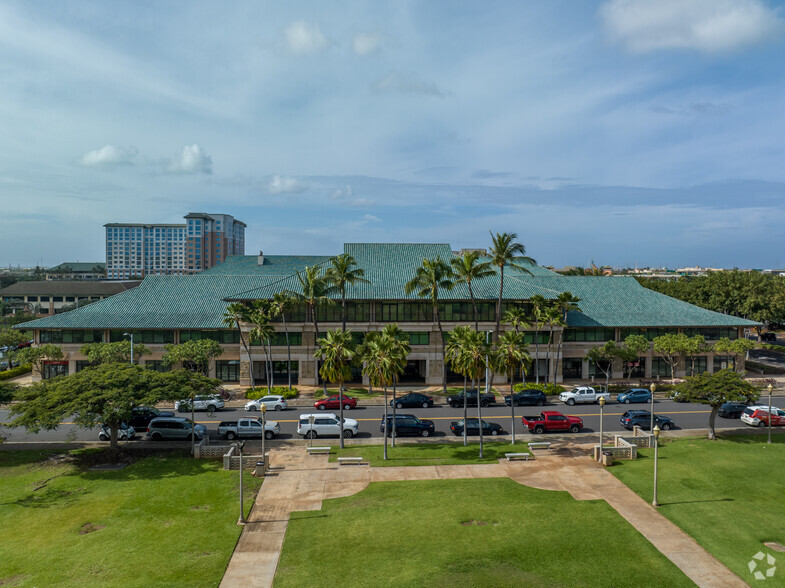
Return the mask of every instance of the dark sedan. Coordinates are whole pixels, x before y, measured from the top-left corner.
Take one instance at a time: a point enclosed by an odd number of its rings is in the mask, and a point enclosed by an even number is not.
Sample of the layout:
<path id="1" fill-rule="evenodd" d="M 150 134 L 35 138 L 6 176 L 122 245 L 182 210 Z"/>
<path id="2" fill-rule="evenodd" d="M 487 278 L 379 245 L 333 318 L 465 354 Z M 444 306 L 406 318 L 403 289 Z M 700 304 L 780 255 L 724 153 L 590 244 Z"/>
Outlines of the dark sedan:
<path id="1" fill-rule="evenodd" d="M 501 425 L 482 420 L 482 431 L 483 435 L 489 435 L 494 436 L 504 433 Z M 467 435 L 479 435 L 478 418 L 470 418 L 466 420 L 466 431 Z M 464 420 L 462 419 L 458 421 L 451 422 L 450 429 L 457 437 L 463 434 L 464 426 Z"/>
<path id="2" fill-rule="evenodd" d="M 434 421 L 428 420 L 422 420 L 411 414 L 398 414 L 395 420 L 396 425 L 395 430 L 396 436 L 414 435 L 417 436 L 427 437 L 434 433 L 435 429 Z M 393 432 L 393 419 L 392 415 L 387 415 L 387 435 L 391 436 Z M 386 428 L 384 416 L 382 417 L 380 425 L 380 432 L 384 433 Z"/>
<path id="3" fill-rule="evenodd" d="M 419 407 L 428 408 L 433 406 L 434 401 L 432 397 L 419 393 L 410 393 L 390 401 L 390 406 L 396 406 L 396 408 L 406 408 Z"/>
<path id="4" fill-rule="evenodd" d="M 164 417 L 175 417 L 174 413 L 170 411 L 161 411 L 154 407 L 134 407 L 131 412 L 131 417 L 129 420 L 128 425 L 132 426 L 137 431 L 142 432 L 146 431 L 151 420 L 155 418 Z"/>
<path id="5" fill-rule="evenodd" d="M 651 401 L 651 394 L 650 390 L 642 388 L 633 388 L 617 395 L 616 399 L 618 403 L 647 403 Z"/>
<path id="6" fill-rule="evenodd" d="M 645 430 L 649 430 L 651 423 L 651 412 L 643 410 L 628 410 L 620 418 L 621 425 L 628 430 L 632 430 L 636 425 Z M 673 420 L 665 416 L 654 414 L 654 425 L 659 427 L 662 430 L 669 430 L 675 427 Z"/>
<path id="7" fill-rule="evenodd" d="M 732 419 L 736 419 L 740 418 L 743 412 L 747 407 L 747 405 L 743 403 L 737 402 L 730 402 L 722 404 L 718 411 L 718 416 L 725 418 Z"/>
<path id="8" fill-rule="evenodd" d="M 544 406 L 547 401 L 547 397 L 541 390 L 533 389 L 525 389 L 512 395 L 513 406 Z M 503 397 L 506 405 L 510 406 L 512 396 L 508 395 Z"/>

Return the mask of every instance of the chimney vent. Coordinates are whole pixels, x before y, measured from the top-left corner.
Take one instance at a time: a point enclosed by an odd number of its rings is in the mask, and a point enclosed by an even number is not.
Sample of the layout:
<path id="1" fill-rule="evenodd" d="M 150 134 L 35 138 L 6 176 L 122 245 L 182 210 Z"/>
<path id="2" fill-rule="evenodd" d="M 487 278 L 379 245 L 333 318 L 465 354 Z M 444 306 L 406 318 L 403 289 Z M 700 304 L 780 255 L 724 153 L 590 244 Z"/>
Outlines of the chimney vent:
<path id="1" fill-rule="evenodd" d="M 261 266 L 264 264 L 264 256 L 263 251 L 260 250 L 257 260 L 258 265 Z"/>

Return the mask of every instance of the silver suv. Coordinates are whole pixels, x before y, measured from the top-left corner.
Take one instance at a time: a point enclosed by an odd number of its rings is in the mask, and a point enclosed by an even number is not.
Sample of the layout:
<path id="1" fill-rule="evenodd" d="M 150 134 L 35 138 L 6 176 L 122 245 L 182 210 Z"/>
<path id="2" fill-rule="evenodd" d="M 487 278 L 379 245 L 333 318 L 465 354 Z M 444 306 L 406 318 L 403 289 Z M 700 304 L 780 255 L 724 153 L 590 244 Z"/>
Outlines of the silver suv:
<path id="1" fill-rule="evenodd" d="M 189 419 L 181 417 L 159 417 L 150 421 L 145 435 L 147 439 L 158 440 L 181 440 L 190 439 L 193 427 L 196 438 L 201 439 L 208 434 L 207 429 L 204 425 L 198 424 L 194 426 L 193 422 Z"/>
<path id="2" fill-rule="evenodd" d="M 200 411 L 205 410 L 211 413 L 217 410 L 224 408 L 225 403 L 218 395 L 202 395 L 200 396 L 195 396 L 193 410 Z M 183 399 L 175 402 L 175 408 L 178 412 L 182 413 L 191 411 L 191 399 Z"/>

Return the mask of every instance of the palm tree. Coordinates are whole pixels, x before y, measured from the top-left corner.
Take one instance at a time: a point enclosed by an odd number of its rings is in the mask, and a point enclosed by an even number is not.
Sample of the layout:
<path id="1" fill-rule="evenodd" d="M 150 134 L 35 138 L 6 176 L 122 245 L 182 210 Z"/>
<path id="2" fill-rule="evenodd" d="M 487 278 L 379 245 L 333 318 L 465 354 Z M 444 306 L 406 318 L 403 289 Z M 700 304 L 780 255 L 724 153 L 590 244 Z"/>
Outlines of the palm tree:
<path id="1" fill-rule="evenodd" d="M 524 334 L 517 331 L 505 331 L 500 338 L 497 345 L 497 349 L 494 354 L 494 359 L 495 369 L 498 369 L 506 374 L 510 383 L 510 402 L 512 422 L 511 429 L 511 443 L 515 444 L 514 383 L 514 374 L 517 367 L 522 366 L 524 362 L 531 359 L 525 351 L 526 346 L 524 339 Z"/>
<path id="2" fill-rule="evenodd" d="M 343 384 L 351 378 L 351 363 L 355 355 L 355 351 L 352 342 L 352 336 L 350 332 L 340 329 L 327 332 L 325 337 L 317 339 L 318 348 L 314 356 L 316 358 L 325 357 L 319 370 L 323 380 L 338 384 L 339 391 L 340 429 L 340 447 L 344 449 L 343 410 L 344 400 Z"/>
<path id="3" fill-rule="evenodd" d="M 407 359 L 410 352 L 410 348 L 408 337 L 399 327 L 397 323 L 393 323 L 385 326 L 382 331 L 380 338 L 389 341 L 391 356 L 391 361 L 393 393 L 393 422 L 392 445 L 395 448 L 395 441 L 397 434 L 396 407 L 397 383 L 400 376 L 405 369 Z"/>
<path id="4" fill-rule="evenodd" d="M 513 326 L 517 334 L 520 328 L 521 329 L 529 327 L 528 317 L 525 310 L 522 306 L 515 306 L 506 312 L 503 319 L 504 323 Z M 521 371 L 524 384 L 525 382 L 525 371 L 523 363 L 521 363 Z"/>
<path id="5" fill-rule="evenodd" d="M 251 389 L 255 390 L 253 371 L 253 364 L 249 347 L 243 336 L 241 325 L 242 322 L 248 322 L 249 309 L 246 305 L 240 302 L 236 302 L 228 305 L 223 316 L 223 323 L 233 328 L 237 328 L 241 344 L 245 350 L 248 358 L 250 383 L 251 383 Z"/>
<path id="6" fill-rule="evenodd" d="M 529 301 L 531 305 L 532 317 L 535 328 L 535 354 L 534 367 L 536 382 L 539 385 L 539 334 L 542 315 L 547 304 L 547 300 L 541 294 L 536 294 L 531 297 Z"/>
<path id="7" fill-rule="evenodd" d="M 270 317 L 264 304 L 257 300 L 249 316 L 249 320 L 253 326 L 248 336 L 252 339 L 257 339 L 261 342 L 265 356 L 265 370 L 267 382 L 268 394 L 270 393 L 273 384 L 272 363 L 272 357 L 270 339 L 275 333 L 274 327 L 269 323 Z M 268 344 L 270 348 L 268 352 Z"/>
<path id="8" fill-rule="evenodd" d="M 341 295 L 342 317 L 342 329 L 346 331 L 346 286 L 358 283 L 363 283 L 370 284 L 371 282 L 364 278 L 364 269 L 355 267 L 357 263 L 354 257 L 346 252 L 331 259 L 331 267 L 327 268 L 325 275 L 331 286 L 337 289 Z"/>
<path id="9" fill-rule="evenodd" d="M 499 268 L 500 278 L 500 282 L 499 293 L 496 310 L 496 324 L 495 339 L 498 340 L 500 331 L 501 321 L 501 312 L 504 282 L 504 268 L 508 265 L 525 273 L 532 275 L 530 270 L 519 263 L 524 262 L 531 264 L 536 263 L 533 259 L 525 255 L 526 251 L 523 245 L 514 241 L 518 238 L 517 233 L 491 233 L 493 245 L 490 250 L 491 263 Z"/>
<path id="10" fill-rule="evenodd" d="M 567 314 L 571 311 L 580 311 L 578 304 L 581 300 L 579 297 L 575 296 L 569 291 L 562 292 L 556 299 L 555 302 L 556 307 L 559 308 L 562 313 L 562 326 L 567 327 Z M 557 349 L 557 353 L 556 360 L 558 365 L 561 359 L 564 337 L 564 331 L 562 331 Z"/>
<path id="11" fill-rule="evenodd" d="M 446 345 L 447 360 L 451 365 L 453 370 L 458 373 L 464 375 L 463 398 L 464 402 L 463 411 L 464 424 L 463 435 L 463 445 L 467 446 L 467 435 L 465 423 L 468 417 L 467 406 L 467 381 L 470 370 L 465 361 L 466 357 L 462 352 L 466 347 L 466 339 L 471 332 L 471 328 L 467 326 L 457 326 L 450 332 L 448 341 Z"/>
<path id="12" fill-rule="evenodd" d="M 366 337 L 362 344 L 363 374 L 369 376 L 370 386 L 383 387 L 384 393 L 384 459 L 388 460 L 388 436 L 387 431 L 388 415 L 387 388 L 393 380 L 393 340 L 375 334 L 373 337 Z"/>
<path id="13" fill-rule="evenodd" d="M 549 327 L 549 335 L 547 347 L 547 354 L 548 366 L 546 379 L 546 383 L 555 381 L 556 363 L 551 360 L 551 346 L 553 339 L 553 328 L 564 324 L 561 311 L 557 306 L 549 306 L 545 308 L 540 317 L 543 323 Z M 554 375 L 552 380 L 550 376 L 551 368 L 552 366 Z"/>
<path id="14" fill-rule="evenodd" d="M 437 324 L 440 335 L 442 351 L 442 363 L 443 389 L 446 394 L 446 371 L 445 362 L 446 356 L 443 332 L 439 314 L 439 301 L 438 294 L 440 289 L 449 290 L 453 289 L 452 273 L 448 264 L 439 257 L 435 259 L 424 259 L 421 266 L 417 268 L 414 278 L 405 284 L 405 293 L 410 294 L 416 291 L 419 298 L 430 298 L 432 304 L 434 320 Z"/>
<path id="15" fill-rule="evenodd" d="M 473 308 L 473 315 L 475 322 L 475 330 L 479 331 L 476 300 L 473 292 L 472 281 L 490 276 L 495 273 L 489 261 L 479 261 L 480 253 L 477 251 L 468 251 L 461 255 L 452 259 L 451 264 L 452 270 L 456 283 L 466 282 L 468 288 Z"/>
<path id="16" fill-rule="evenodd" d="M 284 329 L 287 347 L 287 366 L 288 388 L 290 391 L 292 387 L 291 366 L 291 348 L 286 320 L 286 313 L 291 309 L 293 302 L 293 298 L 284 291 L 274 294 L 272 300 L 269 304 L 269 309 L 271 316 L 281 316 Z"/>

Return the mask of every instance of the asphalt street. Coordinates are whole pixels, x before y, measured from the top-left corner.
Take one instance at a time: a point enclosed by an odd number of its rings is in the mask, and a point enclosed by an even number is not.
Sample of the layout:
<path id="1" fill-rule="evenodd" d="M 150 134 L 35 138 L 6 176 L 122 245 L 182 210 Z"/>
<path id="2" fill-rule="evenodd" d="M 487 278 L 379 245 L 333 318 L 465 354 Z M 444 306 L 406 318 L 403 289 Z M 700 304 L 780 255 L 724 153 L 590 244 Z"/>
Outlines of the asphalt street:
<path id="1" fill-rule="evenodd" d="M 11 442 L 94 441 L 98 439 L 98 429 L 84 430 L 64 421 L 58 429 L 31 434 L 22 428 L 2 427 L 2 434 Z M 682 403 L 658 399 L 655 403 L 655 413 L 670 417 L 675 423 L 677 429 L 703 429 L 707 428 L 710 409 L 705 405 Z M 558 401 L 542 407 L 515 407 L 515 433 L 525 432 L 521 423 L 521 415 L 537 415 L 542 410 L 554 410 L 570 415 L 580 416 L 584 422 L 583 432 L 599 432 L 600 420 L 600 407 L 596 404 L 568 406 Z M 449 422 L 462 419 L 463 409 L 440 405 L 429 408 L 398 409 L 399 413 L 413 414 L 420 418 L 433 420 L 436 428 L 435 437 L 452 436 Z M 381 437 L 380 425 L 384 407 L 380 405 L 363 406 L 361 400 L 358 407 L 344 412 L 344 417 L 358 420 L 361 438 Z M 221 410 L 211 416 L 206 413 L 196 413 L 196 421 L 205 425 L 211 433 L 211 439 L 218 440 L 217 428 L 220 421 L 229 421 L 248 416 L 260 416 L 259 412 L 247 412 L 241 407 Z M 284 411 L 267 413 L 267 419 L 279 421 L 281 429 L 280 439 L 300 439 L 296 432 L 298 415 L 318 411 L 304 407 L 294 407 Z M 606 433 L 623 432 L 619 419 L 626 410 L 637 409 L 648 410 L 650 404 L 619 404 L 611 401 L 603 410 L 603 428 Z M 509 433 L 512 420 L 510 407 L 497 405 L 482 409 L 483 420 L 499 423 Z M 739 419 L 726 419 L 718 417 L 715 424 L 718 429 L 745 426 Z M 12 419 L 8 410 L 0 410 L 0 422 L 7 423 Z M 785 396 L 775 396 L 773 404 L 785 409 Z M 469 417 L 476 417 L 478 412 L 476 407 L 469 409 Z M 145 431 L 138 431 L 138 438 L 143 438 Z M 767 400 L 761 399 L 763 405 Z"/>

